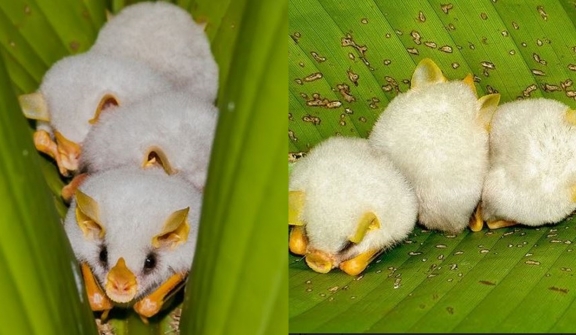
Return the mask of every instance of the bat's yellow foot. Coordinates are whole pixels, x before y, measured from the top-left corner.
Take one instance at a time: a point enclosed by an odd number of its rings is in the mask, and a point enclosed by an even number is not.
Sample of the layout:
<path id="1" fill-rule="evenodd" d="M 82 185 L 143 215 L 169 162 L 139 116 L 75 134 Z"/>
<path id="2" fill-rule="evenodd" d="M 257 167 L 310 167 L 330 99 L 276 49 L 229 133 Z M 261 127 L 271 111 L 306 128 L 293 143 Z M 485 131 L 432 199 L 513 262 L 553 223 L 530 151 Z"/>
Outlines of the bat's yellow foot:
<path id="1" fill-rule="evenodd" d="M 471 218 L 469 223 L 469 227 L 472 231 L 477 232 L 482 230 L 484 223 L 482 216 L 481 210 L 481 206 L 479 203 L 475 211 L 473 216 Z"/>
<path id="2" fill-rule="evenodd" d="M 56 141 L 53 140 L 47 131 L 43 130 L 39 130 L 34 133 L 33 138 L 34 143 L 37 150 L 46 154 L 55 159 L 59 169 L 60 174 L 64 176 L 68 176 L 70 171 L 75 171 L 78 167 L 78 161 L 81 149 L 79 145 L 67 139 L 56 130 L 55 135 Z"/>
<path id="3" fill-rule="evenodd" d="M 306 252 L 308 243 L 303 226 L 293 226 L 290 232 L 289 249 L 292 253 L 299 255 L 304 255 Z"/>
<path id="4" fill-rule="evenodd" d="M 360 254 L 353 258 L 343 262 L 339 266 L 341 270 L 350 275 L 354 276 L 359 274 L 364 271 L 368 264 L 374 260 L 384 249 L 372 249 Z"/>
<path id="5" fill-rule="evenodd" d="M 74 195 L 77 189 L 85 179 L 87 176 L 86 172 L 81 174 L 77 175 L 76 175 L 68 184 L 63 187 L 61 191 L 61 195 L 64 200 L 66 203 L 70 203 L 70 202 Z"/>
<path id="6" fill-rule="evenodd" d="M 326 253 L 318 250 L 314 250 L 306 255 L 306 262 L 310 268 L 319 273 L 328 273 L 334 266 L 333 264 L 335 263 L 333 257 Z"/>
<path id="7" fill-rule="evenodd" d="M 57 160 L 59 155 L 58 154 L 57 145 L 55 141 L 53 141 L 51 137 L 47 131 L 43 130 L 39 130 L 34 133 L 33 138 L 34 144 L 37 150 L 41 152 L 46 154 L 52 158 Z"/>
<path id="8" fill-rule="evenodd" d="M 60 170 L 60 173 L 65 176 L 68 176 L 68 171 L 74 171 L 78 170 L 79 162 L 79 158 L 81 151 L 80 145 L 68 139 L 56 130 L 54 134 L 56 141 L 58 154 L 56 159 Z"/>
<path id="9" fill-rule="evenodd" d="M 103 323 L 107 317 L 109 311 L 113 308 L 113 304 L 111 300 L 107 297 L 98 283 L 95 278 L 90 268 L 86 263 L 82 263 L 81 268 L 87 293 L 90 306 L 93 311 L 103 311 L 101 318 Z"/>
<path id="10" fill-rule="evenodd" d="M 133 308 L 140 316 L 144 323 L 148 323 L 147 318 L 152 317 L 160 311 L 164 303 L 175 293 L 184 286 L 186 276 L 185 274 L 177 273 L 171 277 L 153 292 L 136 303 Z"/>
<path id="11" fill-rule="evenodd" d="M 495 221 L 491 221 L 487 222 L 488 227 L 491 229 L 496 229 L 508 227 L 512 226 L 517 225 L 517 223 L 512 221 L 502 220 L 499 220 Z"/>

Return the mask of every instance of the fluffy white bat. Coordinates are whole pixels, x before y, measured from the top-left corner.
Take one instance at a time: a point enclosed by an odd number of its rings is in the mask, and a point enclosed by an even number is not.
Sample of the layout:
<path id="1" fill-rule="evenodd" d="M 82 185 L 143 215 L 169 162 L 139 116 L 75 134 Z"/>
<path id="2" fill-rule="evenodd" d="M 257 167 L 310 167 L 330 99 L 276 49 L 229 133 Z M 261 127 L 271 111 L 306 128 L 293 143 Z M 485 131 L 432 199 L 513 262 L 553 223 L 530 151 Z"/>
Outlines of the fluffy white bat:
<path id="1" fill-rule="evenodd" d="M 128 165 L 136 167 L 144 167 L 159 165 L 169 174 L 179 173 L 201 191 L 205 184 L 218 113 L 217 109 L 213 104 L 182 91 L 174 91 L 155 95 L 129 105 L 119 106 L 115 113 L 110 113 L 101 117 L 100 122 L 92 127 L 83 145 L 84 152 L 81 158 L 81 168 L 89 173 Z"/>
<path id="2" fill-rule="evenodd" d="M 508 102 L 498 107 L 491 124 L 490 143 L 490 168 L 485 181 L 482 197 L 482 215 L 490 228 L 498 228 L 518 223 L 531 226 L 537 226 L 560 221 L 572 213 L 576 208 L 576 111 L 556 100 L 541 98 L 536 98 L 518 101 Z"/>
<path id="3" fill-rule="evenodd" d="M 90 175 L 78 189 L 65 218 L 64 226 L 76 257 L 81 264 L 92 309 L 106 312 L 117 304 L 134 304 L 134 308 L 142 317 L 150 317 L 160 310 L 163 300 L 170 291 L 184 280 L 191 267 L 195 250 L 202 195 L 179 176 L 167 176 L 162 169 L 145 170 L 125 168 L 110 170 Z"/>
<path id="4" fill-rule="evenodd" d="M 316 272 L 325 273 L 336 267 L 351 275 L 356 275 L 362 272 L 371 261 L 384 250 L 393 246 L 407 237 L 416 224 L 417 214 L 417 199 L 405 178 L 393 164 L 384 156 L 373 150 L 366 139 L 357 138 L 331 137 L 318 144 L 304 157 L 294 164 L 290 175 L 289 186 L 289 223 L 292 227 L 290 235 L 290 250 L 296 254 L 305 255 L 307 264 Z"/>
<path id="5" fill-rule="evenodd" d="M 118 105 L 129 104 L 148 96 L 172 89 L 172 84 L 159 74 L 141 62 L 115 58 L 89 52 L 66 57 L 53 64 L 45 74 L 37 92 L 21 95 L 19 99 L 24 114 L 27 118 L 38 120 L 34 140 L 35 145 L 38 150 L 47 154 L 56 160 L 61 174 L 67 176 L 70 171 L 76 171 L 83 141 L 91 126 L 96 123 L 101 113 L 105 114 Z"/>
<path id="6" fill-rule="evenodd" d="M 176 5 L 161 1 L 154 2 L 148 1 L 127 6 L 109 20 L 100 30 L 97 38 L 91 50 L 109 55 L 125 57 L 129 59 L 138 59 L 148 64 L 159 72 L 163 73 L 180 88 L 184 88 L 193 93 L 212 102 L 216 99 L 218 88 L 218 68 L 211 51 L 209 42 L 204 32 L 204 25 L 195 23 L 190 14 Z"/>
<path id="7" fill-rule="evenodd" d="M 448 81 L 434 62 L 429 59 L 424 59 L 417 65 L 412 78 L 410 90 L 400 94 L 392 100 L 376 122 L 369 137 L 371 145 L 389 156 L 402 172 L 415 189 L 419 202 L 419 222 L 428 228 L 453 233 L 459 233 L 466 227 L 480 199 L 484 178 L 488 170 L 488 127 L 489 121 L 499 101 L 499 94 L 486 95 L 478 100 L 471 75 L 462 81 Z"/>

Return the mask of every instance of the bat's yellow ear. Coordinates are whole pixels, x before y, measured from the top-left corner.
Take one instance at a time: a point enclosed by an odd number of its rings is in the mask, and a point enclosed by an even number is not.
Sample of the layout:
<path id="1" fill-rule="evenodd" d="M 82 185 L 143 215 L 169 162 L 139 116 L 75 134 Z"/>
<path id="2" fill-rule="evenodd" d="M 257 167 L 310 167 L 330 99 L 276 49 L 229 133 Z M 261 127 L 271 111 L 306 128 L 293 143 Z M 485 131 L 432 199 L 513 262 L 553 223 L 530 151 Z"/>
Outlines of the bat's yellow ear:
<path id="1" fill-rule="evenodd" d="M 25 94 L 18 96 L 19 103 L 24 114 L 26 118 L 36 120 L 50 122 L 50 117 L 46 101 L 42 93 L 38 92 L 34 92 L 36 93 Z"/>
<path id="2" fill-rule="evenodd" d="M 94 124 L 98 122 L 101 112 L 112 106 L 119 106 L 120 103 L 118 98 L 112 94 L 108 93 L 103 96 L 100 101 L 95 111 L 94 116 L 93 118 L 89 120 L 89 124 Z"/>
<path id="3" fill-rule="evenodd" d="M 576 185 L 575 185 L 570 188 L 571 200 L 572 202 L 576 203 Z"/>
<path id="4" fill-rule="evenodd" d="M 165 172 L 169 175 L 175 174 L 176 170 L 172 167 L 167 157 L 161 148 L 157 147 L 151 147 L 146 155 L 142 165 L 145 169 L 154 166 L 159 166 L 163 168 Z"/>
<path id="5" fill-rule="evenodd" d="M 573 125 L 576 125 L 576 110 L 569 109 L 566 111 L 566 115 L 565 117 L 567 121 L 568 122 Z"/>
<path id="6" fill-rule="evenodd" d="M 77 207 L 75 212 L 78 225 L 87 239 L 102 239 L 105 235 L 105 228 L 101 225 L 99 217 L 99 209 L 98 204 L 95 200 L 78 189 L 75 195 Z"/>
<path id="7" fill-rule="evenodd" d="M 488 132 L 490 131 L 490 126 L 492 118 L 494 114 L 497 109 L 500 99 L 500 95 L 498 92 L 493 94 L 485 95 L 478 99 L 479 105 L 480 103 L 480 108 L 478 112 L 478 118 Z"/>
<path id="8" fill-rule="evenodd" d="M 187 219 L 189 211 L 189 207 L 173 212 L 168 218 L 164 224 L 161 232 L 152 238 L 151 244 L 152 243 L 153 248 L 168 247 L 172 249 L 178 245 L 186 242 L 188 237 L 190 228 Z"/>
<path id="9" fill-rule="evenodd" d="M 289 206 L 288 221 L 289 225 L 300 226 L 304 225 L 300 218 L 300 213 L 301 213 L 304 202 L 305 193 L 302 191 L 289 191 Z"/>
<path id="10" fill-rule="evenodd" d="M 474 77 L 472 74 L 468 74 L 463 80 L 463 83 L 470 87 L 470 88 L 477 97 L 477 92 L 476 87 L 474 83 Z"/>
<path id="11" fill-rule="evenodd" d="M 348 239 L 354 243 L 360 243 L 363 239 L 368 231 L 380 228 L 380 224 L 379 220 L 376 215 L 372 212 L 366 212 L 362 216 L 357 225 L 356 231 L 354 235 Z"/>
<path id="12" fill-rule="evenodd" d="M 419 87 L 431 84 L 446 82 L 447 78 L 443 74 L 441 70 L 430 58 L 425 58 L 419 62 L 413 74 L 411 81 L 411 88 Z"/>

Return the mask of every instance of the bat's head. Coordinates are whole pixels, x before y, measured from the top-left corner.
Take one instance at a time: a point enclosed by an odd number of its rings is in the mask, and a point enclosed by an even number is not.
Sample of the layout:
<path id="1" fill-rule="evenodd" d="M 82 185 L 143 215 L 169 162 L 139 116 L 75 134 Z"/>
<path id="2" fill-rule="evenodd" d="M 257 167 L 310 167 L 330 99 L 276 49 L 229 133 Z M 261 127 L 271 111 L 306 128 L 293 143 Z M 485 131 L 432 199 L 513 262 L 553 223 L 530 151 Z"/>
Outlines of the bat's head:
<path id="1" fill-rule="evenodd" d="M 128 105 L 118 107 L 117 112 L 103 115 L 98 124 L 93 127 L 87 136 L 83 145 L 83 153 L 80 165 L 92 171 L 100 171 L 123 165 L 140 166 L 144 168 L 155 167 L 163 168 L 168 174 L 179 173 L 201 191 L 204 187 L 218 113 L 216 106 L 182 91 L 173 91 L 158 94 Z"/>
<path id="2" fill-rule="evenodd" d="M 24 114 L 27 118 L 36 120 L 48 125 L 49 132 L 58 147 L 56 159 L 61 171 L 74 171 L 78 169 L 78 158 L 81 152 L 80 148 L 91 126 L 97 122 L 101 114 L 113 110 L 116 106 L 134 101 L 151 94 L 168 90 L 172 87 L 166 79 L 141 63 L 88 52 L 81 54 L 65 57 L 57 62 L 47 71 L 37 92 L 22 95 L 18 98 Z"/>
<path id="3" fill-rule="evenodd" d="M 65 228 L 75 253 L 79 261 L 87 263 L 109 298 L 117 303 L 130 303 L 148 294 L 174 274 L 179 273 L 187 273 L 190 269 L 194 253 L 201 200 L 201 194 L 179 176 L 168 176 L 163 171 L 153 170 L 145 171 L 138 169 L 116 169 L 89 176 L 78 189 L 72 202 L 65 221 Z"/>
<path id="4" fill-rule="evenodd" d="M 373 211 L 367 211 L 355 216 L 345 218 L 346 222 L 342 226 L 338 221 L 342 223 L 342 218 L 338 218 L 334 221 L 330 220 L 325 213 L 323 217 L 317 216 L 314 210 L 309 211 L 308 215 L 302 215 L 306 204 L 306 193 L 302 191 L 289 191 L 289 223 L 291 227 L 289 245 L 290 250 L 295 254 L 304 255 L 308 266 L 318 273 L 326 273 L 337 267 L 350 274 L 359 274 L 372 259 L 365 260 L 359 269 L 356 265 L 351 268 L 349 264 L 358 264 L 354 263 L 348 263 L 348 261 L 375 248 L 382 249 L 384 245 L 377 246 L 382 227 L 379 219 Z M 302 220 L 305 216 L 309 220 Z M 341 209 L 335 209 L 336 213 Z"/>
<path id="5" fill-rule="evenodd" d="M 488 131 L 490 130 L 490 122 L 500 100 L 500 93 L 487 94 L 479 98 L 478 97 L 473 75 L 469 74 L 462 80 L 457 80 L 449 81 L 435 62 L 427 57 L 419 62 L 415 69 L 411 79 L 411 88 L 409 93 L 414 93 L 415 99 L 420 100 L 421 105 L 420 109 L 426 110 L 427 106 L 436 106 L 445 112 L 455 115 L 462 114 L 466 109 L 462 106 L 467 106 L 470 102 L 475 102 L 474 107 L 469 109 L 472 113 L 478 124 L 482 126 Z M 438 98 L 441 92 L 452 99 L 449 103 Z"/>

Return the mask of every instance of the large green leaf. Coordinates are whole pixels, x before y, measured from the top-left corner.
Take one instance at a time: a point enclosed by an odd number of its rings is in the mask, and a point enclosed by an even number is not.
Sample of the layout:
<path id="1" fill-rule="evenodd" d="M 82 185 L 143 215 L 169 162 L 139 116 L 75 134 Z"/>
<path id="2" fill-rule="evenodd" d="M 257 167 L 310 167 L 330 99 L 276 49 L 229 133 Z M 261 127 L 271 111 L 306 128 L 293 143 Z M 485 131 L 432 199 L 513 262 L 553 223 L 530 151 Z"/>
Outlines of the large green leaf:
<path id="1" fill-rule="evenodd" d="M 360 2 L 289 0 L 289 150 L 294 154 L 307 151 L 325 138 L 336 135 L 367 137 L 376 119 L 398 92 L 406 92 L 416 64 L 425 57 L 433 59 L 451 80 L 473 72 L 479 95 L 498 91 L 501 95 L 501 103 L 519 98 L 544 97 L 556 99 L 576 109 L 576 7 L 572 1 L 387 1 L 381 0 Z M 456 236 L 416 228 L 408 240 L 382 255 L 355 279 L 337 270 L 324 275 L 315 273 L 298 257 L 289 257 L 289 327 L 291 332 L 573 332 L 575 295 L 573 272 L 576 268 L 573 244 L 576 240 L 575 221 L 569 219 L 555 225 L 537 228 L 517 227 L 474 233 L 467 231 Z"/>
<path id="2" fill-rule="evenodd" d="M 203 227 L 198 242 L 199 250 L 196 261 L 200 270 L 193 272 L 186 290 L 185 310 L 179 315 L 182 305 L 177 303 L 147 326 L 132 312 L 114 312 L 102 331 L 117 334 L 164 334 L 178 331 L 178 321 L 199 335 L 244 328 L 249 333 L 285 333 L 287 328 L 287 256 L 280 247 L 285 239 L 283 217 L 286 210 L 283 196 L 287 177 L 281 153 L 285 150 L 282 134 L 286 124 L 269 112 L 271 105 L 280 110 L 286 110 L 286 84 L 269 84 L 274 75 L 286 75 L 285 58 L 286 50 L 278 37 L 285 36 L 287 24 L 286 3 L 272 5 L 256 0 L 232 1 L 181 0 L 173 1 L 190 12 L 196 20 L 205 22 L 215 57 L 220 67 L 220 89 L 218 101 L 222 116 L 219 123 L 203 213 Z M 0 329 L 1 334 L 81 334 L 95 333 L 94 320 L 88 306 L 76 263 L 59 220 L 65 215 L 67 208 L 58 195 L 63 184 L 53 161 L 37 153 L 32 143 L 33 122 L 26 122 L 16 101 L 16 95 L 35 91 L 47 69 L 64 56 L 85 51 L 90 47 L 106 18 L 106 10 L 114 14 L 135 0 L 88 1 L 17 0 L 0 2 L 0 48 L 7 71 L 0 65 L 0 144 L 3 150 L 0 208 L 5 215 L 0 219 L 0 253 L 2 257 L 0 291 L 5 298 L 0 309 L 4 317 Z"/>
<path id="3" fill-rule="evenodd" d="M 287 255 L 281 246 L 285 243 L 285 215 L 287 208 L 285 188 L 287 177 L 284 161 L 286 145 L 283 133 L 286 128 L 286 119 L 277 117 L 276 112 L 287 105 L 285 81 L 275 79 L 285 78 L 287 71 L 285 60 L 287 49 L 276 44 L 287 31 L 287 3 L 265 1 L 245 0 L 235 1 L 234 8 L 243 8 L 241 16 L 233 20 L 232 25 L 221 25 L 217 36 L 224 35 L 226 30 L 237 31 L 238 36 L 232 39 L 234 43 L 226 48 L 235 56 L 229 66 L 228 78 L 219 97 L 220 117 L 211 162 L 209 180 L 205 195 L 198 250 L 195 257 L 192 285 L 184 305 L 184 313 L 191 311 L 191 318 L 182 322 L 182 333 L 207 334 L 283 334 L 287 328 L 286 312 Z"/>

